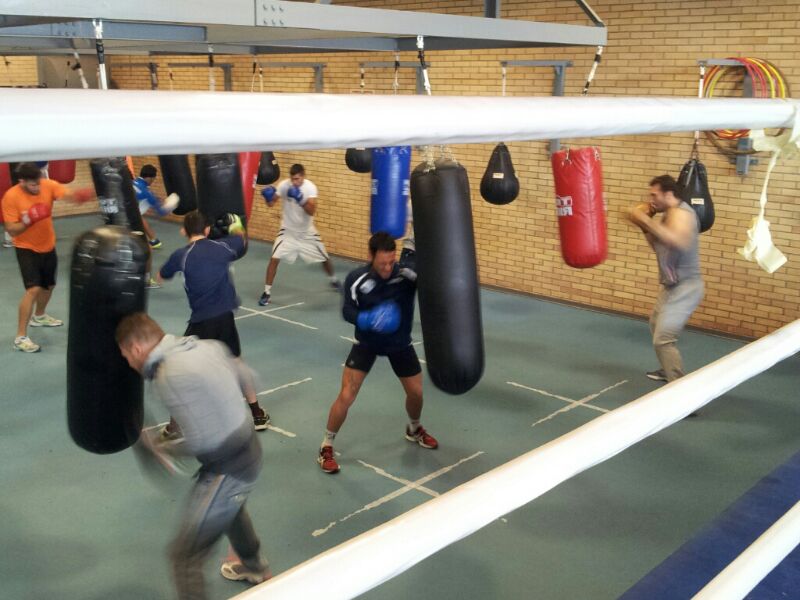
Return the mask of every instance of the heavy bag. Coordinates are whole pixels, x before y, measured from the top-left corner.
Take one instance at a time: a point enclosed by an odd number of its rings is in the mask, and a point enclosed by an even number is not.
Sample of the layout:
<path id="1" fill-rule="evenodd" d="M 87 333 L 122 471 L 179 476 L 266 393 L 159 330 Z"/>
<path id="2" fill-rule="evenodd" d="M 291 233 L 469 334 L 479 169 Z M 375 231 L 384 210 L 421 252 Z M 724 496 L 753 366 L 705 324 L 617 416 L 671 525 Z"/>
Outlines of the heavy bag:
<path id="1" fill-rule="evenodd" d="M 586 268 L 595 266 L 603 262 L 607 256 L 607 246 L 606 209 L 603 195 L 602 166 L 599 149 L 592 147 L 577 149 L 569 149 L 556 152 L 551 157 L 555 186 L 556 200 L 562 255 L 568 265 L 577 268 Z"/>
<path id="2" fill-rule="evenodd" d="M 136 442 L 143 423 L 143 381 L 140 375 L 130 368 L 115 342 L 115 329 L 125 315 L 146 310 L 146 270 L 149 248 L 143 234 L 115 226 L 104 226 L 84 233 L 76 240 L 72 255 L 69 306 L 67 360 L 67 415 L 70 435 L 76 444 L 89 452 L 105 454 L 121 451 Z"/>
<path id="3" fill-rule="evenodd" d="M 347 148 L 345 156 L 345 161 L 348 168 L 357 173 L 370 173 L 372 169 L 371 160 L 372 162 L 372 154 L 371 149 L 365 148 Z"/>
<path id="4" fill-rule="evenodd" d="M 505 144 L 501 142 L 494 148 L 485 172 L 481 180 L 480 189 L 481 196 L 489 203 L 497 205 L 504 205 L 510 203 L 518 196 L 520 187 L 514 169 L 509 150 Z"/>
<path id="5" fill-rule="evenodd" d="M 457 163 L 447 160 L 439 160 L 431 171 L 425 162 L 414 169 L 410 184 L 414 218 L 414 232 L 418 259 L 416 263 L 419 307 L 428 372 L 435 386 L 451 395 L 468 392 L 480 379 L 484 368 L 484 356 L 479 289 L 468 177 L 465 169 Z"/>
<path id="6" fill-rule="evenodd" d="M 3 223 L 2 208 L 2 197 L 12 186 L 10 170 L 8 163 L 0 163 L 0 223 Z"/>
<path id="7" fill-rule="evenodd" d="M 198 209 L 205 215 L 209 222 L 213 223 L 226 213 L 234 213 L 246 220 L 243 197 L 241 172 L 237 153 L 227 154 L 201 154 L 196 156 L 197 189 L 198 193 Z M 220 236 L 215 230 L 212 234 L 212 239 Z"/>
<path id="8" fill-rule="evenodd" d="M 260 152 L 238 152 L 241 174 L 241 178 L 243 193 L 243 199 L 246 218 L 249 219 L 251 214 L 253 202 L 253 198 L 261 154 Z"/>
<path id="9" fill-rule="evenodd" d="M 409 146 L 385 147 L 372 149 L 371 213 L 370 229 L 373 234 L 383 230 L 396 239 L 402 238 L 405 234 L 407 222 L 407 208 L 409 193 L 409 184 L 411 149 L 410 145 Z"/>
<path id="10" fill-rule="evenodd" d="M 712 228 L 715 218 L 715 211 L 709 188 L 706 168 L 698 159 L 692 158 L 683 166 L 678 179 L 679 197 L 693 208 L 698 216 L 700 224 L 700 232 L 704 232 Z"/>
<path id="11" fill-rule="evenodd" d="M 183 215 L 197 208 L 197 193 L 189 162 L 188 155 L 160 155 L 158 158 L 164 185 L 167 195 L 174 193 L 179 196 L 179 205 L 172 213 L 179 215 Z"/>
<path id="12" fill-rule="evenodd" d="M 133 187 L 131 174 L 124 157 L 94 159 L 89 162 L 90 169 L 101 211 L 104 215 L 107 225 L 117 225 L 135 232 L 143 232 L 144 228 L 141 214 Z"/>
<path id="13" fill-rule="evenodd" d="M 273 152 L 262 152 L 259 165 L 256 183 L 259 185 L 268 185 L 277 181 L 280 177 L 280 168 L 278 162 Z"/>
<path id="14" fill-rule="evenodd" d="M 48 162 L 48 172 L 49 178 L 63 184 L 71 183 L 75 179 L 76 167 L 76 160 L 54 160 Z"/>

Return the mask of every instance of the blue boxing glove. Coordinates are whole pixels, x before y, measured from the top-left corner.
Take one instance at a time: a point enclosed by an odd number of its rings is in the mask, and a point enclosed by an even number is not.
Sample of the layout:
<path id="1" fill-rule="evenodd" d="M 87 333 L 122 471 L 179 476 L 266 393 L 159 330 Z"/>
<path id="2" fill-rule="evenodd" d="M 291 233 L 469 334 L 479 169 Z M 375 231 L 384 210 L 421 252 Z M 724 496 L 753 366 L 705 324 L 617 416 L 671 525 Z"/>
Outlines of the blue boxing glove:
<path id="1" fill-rule="evenodd" d="M 275 202 L 275 198 L 277 190 L 274 186 L 267 186 L 261 190 L 261 194 L 267 203 L 268 206 L 270 206 Z"/>
<path id="2" fill-rule="evenodd" d="M 401 322 L 400 308 L 394 301 L 388 301 L 380 304 L 371 309 L 359 312 L 356 322 L 357 327 L 362 330 L 383 334 L 391 334 L 395 332 L 399 329 Z"/>
<path id="3" fill-rule="evenodd" d="M 296 186 L 291 186 L 287 193 L 288 196 L 296 201 L 299 206 L 303 206 L 307 203 L 307 199 L 304 196 L 300 187 Z"/>

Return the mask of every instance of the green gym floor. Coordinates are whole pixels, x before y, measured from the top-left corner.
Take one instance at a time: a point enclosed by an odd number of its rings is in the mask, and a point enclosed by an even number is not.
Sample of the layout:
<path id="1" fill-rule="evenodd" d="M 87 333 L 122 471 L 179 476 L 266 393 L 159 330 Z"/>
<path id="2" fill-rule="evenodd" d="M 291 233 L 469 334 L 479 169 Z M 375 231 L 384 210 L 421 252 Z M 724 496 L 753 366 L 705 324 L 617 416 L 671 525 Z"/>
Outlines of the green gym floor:
<path id="1" fill-rule="evenodd" d="M 272 416 L 274 429 L 261 433 L 266 465 L 248 506 L 274 572 L 281 572 L 465 482 L 649 392 L 659 385 L 643 376 L 656 365 L 646 322 L 490 290 L 481 292 L 487 368 L 480 384 L 465 396 L 447 396 L 426 380 L 423 423 L 440 441 L 440 450 L 428 451 L 404 441 L 403 392 L 385 360 L 377 362 L 336 441 L 342 471 L 334 477 L 321 473 L 315 460 L 330 404 L 336 395 L 352 329 L 340 316 L 340 301 L 316 265 L 281 265 L 268 311 L 256 306 L 271 246 L 254 241 L 246 257 L 236 264 L 235 279 L 243 303 L 238 322 L 244 358 L 259 375 L 260 401 Z M 697 419 L 681 421 L 440 552 L 363 597 L 377 599 L 436 598 L 465 600 L 493 598 L 616 599 L 764 476 L 798 451 L 800 360 L 796 355 L 711 403 Z M 165 555 L 188 479 L 163 490 L 143 477 L 130 450 L 106 457 L 90 454 L 74 445 L 67 432 L 65 401 L 67 327 L 30 331 L 43 350 L 33 356 L 11 350 L 21 285 L 13 249 L 0 249 L 1 386 L 0 460 L 0 597 L 4 599 L 123 600 L 173 597 Z M 94 216 L 58 219 L 59 282 L 48 313 L 67 320 L 70 253 L 75 235 L 100 223 Z M 182 334 L 189 313 L 182 284 L 179 279 L 149 293 L 149 311 L 169 333 Z M 695 369 L 742 346 L 741 341 L 690 331 L 680 341 L 688 369 Z M 212 598 L 229 598 L 246 587 L 223 579 L 217 569 L 227 546 L 220 544 L 205 572 Z M 152 222 L 165 246 L 154 254 L 158 266 L 183 242 L 175 224 Z M 415 481 L 435 473 L 425 484 L 430 493 L 412 489 L 397 480 Z M 146 400 L 155 419 L 165 417 L 148 387 Z M 342 276 L 357 263 L 337 259 L 337 270 Z M 581 407 L 570 403 L 597 394 Z"/>

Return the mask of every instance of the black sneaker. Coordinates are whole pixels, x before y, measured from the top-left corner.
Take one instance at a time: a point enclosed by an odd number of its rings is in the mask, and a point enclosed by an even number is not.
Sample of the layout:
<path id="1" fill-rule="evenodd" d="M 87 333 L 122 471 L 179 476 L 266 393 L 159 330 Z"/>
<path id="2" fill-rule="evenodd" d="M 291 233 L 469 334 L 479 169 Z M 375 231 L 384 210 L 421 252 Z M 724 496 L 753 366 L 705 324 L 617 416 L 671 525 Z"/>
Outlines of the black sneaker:
<path id="1" fill-rule="evenodd" d="M 252 417 L 253 415 L 254 427 L 256 431 L 266 430 L 268 425 L 271 421 L 269 414 L 262 408 L 253 411 Z"/>
<path id="2" fill-rule="evenodd" d="M 269 304 L 270 302 L 271 295 L 265 292 L 263 292 L 258 302 L 259 306 L 265 306 Z"/>
<path id="3" fill-rule="evenodd" d="M 662 368 L 658 370 L 652 371 L 646 373 L 646 377 L 652 380 L 659 381 L 668 382 L 665 372 Z"/>
<path id="4" fill-rule="evenodd" d="M 331 281 L 330 284 L 333 290 L 337 291 L 337 292 L 341 291 L 342 287 L 342 286 L 341 282 L 337 279 Z"/>

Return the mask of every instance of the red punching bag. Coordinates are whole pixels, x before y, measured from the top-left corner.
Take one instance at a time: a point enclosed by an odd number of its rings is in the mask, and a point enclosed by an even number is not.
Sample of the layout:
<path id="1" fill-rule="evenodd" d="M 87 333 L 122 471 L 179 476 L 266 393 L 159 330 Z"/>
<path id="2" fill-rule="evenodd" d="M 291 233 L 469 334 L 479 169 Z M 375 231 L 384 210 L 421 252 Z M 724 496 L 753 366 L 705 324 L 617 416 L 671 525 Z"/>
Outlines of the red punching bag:
<path id="1" fill-rule="evenodd" d="M 239 152 L 239 158 L 246 220 L 249 220 L 252 211 L 253 197 L 259 166 L 261 156 L 261 152 Z"/>
<path id="2" fill-rule="evenodd" d="M 2 198 L 6 191 L 12 187 L 9 164 L 7 163 L 0 163 L 0 223 L 3 223 L 2 208 Z"/>
<path id="3" fill-rule="evenodd" d="M 75 178 L 76 164 L 76 160 L 56 160 L 48 162 L 48 172 L 49 178 L 64 184 L 71 183 Z"/>
<path id="4" fill-rule="evenodd" d="M 605 206 L 603 195 L 602 166 L 599 149 L 594 147 L 562 150 L 554 153 L 551 158 L 555 184 L 557 213 L 558 217 L 562 254 L 567 265 L 577 268 L 586 268 L 595 266 L 603 262 L 607 256 L 607 236 Z"/>

